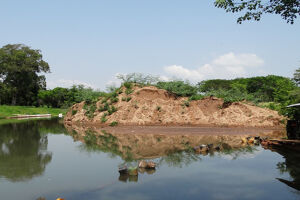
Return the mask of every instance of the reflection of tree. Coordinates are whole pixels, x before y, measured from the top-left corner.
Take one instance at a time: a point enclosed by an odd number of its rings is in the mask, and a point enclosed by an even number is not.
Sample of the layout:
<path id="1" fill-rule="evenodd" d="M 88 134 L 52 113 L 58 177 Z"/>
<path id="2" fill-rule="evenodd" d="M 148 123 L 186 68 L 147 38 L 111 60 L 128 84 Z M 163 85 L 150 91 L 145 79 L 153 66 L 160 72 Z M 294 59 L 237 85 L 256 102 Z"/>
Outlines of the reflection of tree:
<path id="1" fill-rule="evenodd" d="M 231 148 L 230 146 L 226 145 L 225 144 L 225 148 L 223 144 L 223 146 L 224 150 L 223 148 L 222 154 L 226 155 L 230 155 L 232 158 L 234 160 L 241 156 L 245 155 L 254 154 L 254 152 L 258 151 L 256 147 L 257 146 L 247 146 L 239 148 Z"/>
<path id="2" fill-rule="evenodd" d="M 195 153 L 189 150 L 190 151 L 177 151 L 171 152 L 166 156 L 163 157 L 159 159 L 159 164 L 161 164 L 166 163 L 168 166 L 179 167 L 187 166 L 192 163 L 197 161 L 201 160 L 201 158 L 199 154 L 195 154 Z"/>
<path id="3" fill-rule="evenodd" d="M 280 162 L 277 164 L 277 168 L 280 172 L 281 174 L 285 173 L 289 173 L 291 177 L 294 180 L 287 180 L 278 178 L 278 180 L 299 191 L 300 191 L 300 156 L 299 152 L 295 152 L 290 150 L 283 149 L 277 148 L 279 149 L 274 149 L 272 150 L 282 155 L 285 160 L 284 162 Z"/>
<path id="4" fill-rule="evenodd" d="M 8 124 L 0 126 L 0 175 L 12 181 L 25 181 L 30 179 L 43 173 L 47 164 L 51 161 L 52 157 L 51 153 L 47 152 L 47 148 L 48 142 L 46 135 L 42 136 L 41 137 L 40 130 L 41 125 L 48 130 L 46 131 L 50 131 L 52 126 L 57 126 L 57 122 L 46 120 L 48 121 L 30 121 L 22 123 L 14 124 Z"/>
<path id="5" fill-rule="evenodd" d="M 188 149 L 184 151 L 175 151 L 171 152 L 166 156 L 160 158 L 159 160 L 159 164 L 166 163 L 168 166 L 179 167 L 187 166 L 193 163 L 201 160 L 201 156 L 203 156 L 210 155 L 208 156 L 213 157 L 216 155 L 229 155 L 233 158 L 231 159 L 236 159 L 241 156 L 246 155 L 253 154 L 253 153 L 258 150 L 253 146 L 248 146 L 237 148 L 233 148 L 228 145 L 229 144 L 223 143 L 222 146 L 223 150 L 217 153 L 213 150 L 212 150 L 208 152 L 204 152 L 201 154 L 197 154 L 193 151 L 190 149 Z"/>
<path id="6" fill-rule="evenodd" d="M 126 161 L 130 161 L 134 160 L 132 156 L 131 149 L 130 147 L 126 146 L 122 146 L 120 150 L 120 148 L 118 142 L 118 138 L 109 133 L 105 132 L 107 131 L 102 130 L 102 135 L 97 136 L 95 132 L 91 130 L 87 130 L 86 132 L 85 130 L 85 135 L 83 138 L 85 142 L 85 143 L 80 146 L 81 149 L 88 152 L 93 152 L 97 151 L 106 152 L 110 154 L 110 157 L 120 156 L 121 157 Z M 72 134 L 75 139 L 76 137 L 76 132 L 72 131 Z"/>

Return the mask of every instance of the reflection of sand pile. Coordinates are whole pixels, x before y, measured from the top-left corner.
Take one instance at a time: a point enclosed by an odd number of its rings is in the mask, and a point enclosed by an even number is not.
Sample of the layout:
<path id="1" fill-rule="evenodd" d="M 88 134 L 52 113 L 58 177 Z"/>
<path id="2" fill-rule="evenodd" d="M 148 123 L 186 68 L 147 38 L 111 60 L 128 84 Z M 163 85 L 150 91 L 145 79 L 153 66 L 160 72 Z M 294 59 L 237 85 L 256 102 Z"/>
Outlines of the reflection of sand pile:
<path id="1" fill-rule="evenodd" d="M 181 134 L 174 134 L 170 133 L 170 128 L 172 131 L 172 127 L 144 127 L 143 129 L 136 127 L 123 127 L 107 128 L 103 129 L 94 127 L 85 127 L 72 125 L 74 126 L 66 126 L 71 134 L 73 129 L 78 133 L 72 136 L 78 140 L 85 142 L 87 134 L 93 133 L 97 139 L 97 143 L 100 147 L 104 147 L 108 148 L 108 151 L 113 151 L 120 154 L 123 158 L 129 155 L 134 159 L 153 158 L 160 157 L 179 150 L 183 150 L 201 144 L 215 144 L 213 145 L 225 144 L 229 148 L 236 148 L 245 146 L 247 144 L 242 144 L 242 139 L 251 135 L 258 135 L 262 137 L 279 138 L 283 136 L 285 132 L 266 130 L 246 130 L 240 129 L 241 132 L 233 134 L 234 129 L 224 128 L 223 129 L 219 128 L 216 129 L 224 135 L 210 133 L 209 135 L 201 133 L 202 128 L 194 128 L 194 133 L 190 134 L 185 128 L 181 127 Z M 197 134 L 195 129 L 199 129 Z"/>
<path id="2" fill-rule="evenodd" d="M 184 97 L 177 97 L 171 94 L 166 91 L 152 86 L 144 87 L 143 88 L 135 87 L 133 93 L 128 95 L 125 94 L 125 88 L 123 88 L 123 92 L 119 94 L 117 102 L 111 104 L 118 110 L 110 115 L 106 116 L 107 120 L 104 124 L 108 124 L 115 121 L 123 125 L 206 125 L 229 126 L 269 127 L 272 126 L 282 126 L 281 121 L 283 117 L 279 116 L 277 112 L 270 110 L 239 102 L 224 106 L 223 100 L 213 97 L 195 101 L 187 102 L 188 99 Z M 72 110 L 76 110 L 76 114 L 72 115 L 72 111 L 68 112 L 65 118 L 65 123 L 75 123 L 79 122 L 88 123 L 100 123 L 105 111 L 99 111 L 100 106 L 104 106 L 103 99 L 100 99 L 97 103 L 97 108 L 94 114 L 94 118 L 89 120 L 87 116 L 85 116 L 84 102 L 76 104 L 72 107 Z M 126 101 L 129 97 L 130 101 Z"/>

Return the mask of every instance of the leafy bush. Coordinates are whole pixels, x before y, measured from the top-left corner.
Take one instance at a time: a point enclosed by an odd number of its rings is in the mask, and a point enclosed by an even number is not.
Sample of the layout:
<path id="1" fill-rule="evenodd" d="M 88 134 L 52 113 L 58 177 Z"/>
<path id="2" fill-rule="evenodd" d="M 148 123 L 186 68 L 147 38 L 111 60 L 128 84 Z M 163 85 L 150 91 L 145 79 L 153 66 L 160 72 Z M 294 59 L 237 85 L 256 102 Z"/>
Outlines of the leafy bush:
<path id="1" fill-rule="evenodd" d="M 189 97 L 189 101 L 198 100 L 200 100 L 204 98 L 205 96 L 201 94 L 197 94 L 195 95 L 191 95 L 193 96 Z"/>
<path id="2" fill-rule="evenodd" d="M 128 87 L 125 91 L 126 95 L 128 95 L 132 93 L 133 91 L 133 89 L 129 88 Z"/>
<path id="3" fill-rule="evenodd" d="M 157 85 L 158 88 L 167 90 L 167 91 L 176 95 L 179 96 L 189 97 L 197 94 L 197 88 L 193 86 L 188 83 L 186 83 L 182 81 L 172 81 L 170 82 L 158 82 Z"/>
<path id="4" fill-rule="evenodd" d="M 112 97 L 114 98 L 111 98 L 111 103 L 116 103 L 120 100 L 116 97 Z"/>
<path id="5" fill-rule="evenodd" d="M 123 84 L 125 88 L 130 89 L 132 88 L 132 83 L 130 82 L 124 82 Z"/>
<path id="6" fill-rule="evenodd" d="M 88 106 L 85 107 L 86 110 L 85 115 L 90 119 L 94 118 L 94 112 L 95 112 L 97 108 L 95 103 L 93 104 L 92 104 Z M 87 105 L 86 103 L 85 105 Z"/>
<path id="7" fill-rule="evenodd" d="M 188 101 L 184 101 L 183 104 L 184 106 L 189 107 L 190 106 L 190 102 Z"/>
<path id="8" fill-rule="evenodd" d="M 107 120 L 106 115 L 107 117 L 107 113 L 104 113 L 101 118 L 101 123 L 105 123 Z"/>
<path id="9" fill-rule="evenodd" d="M 118 122 L 116 121 L 112 121 L 114 122 L 111 122 L 109 126 L 113 126 L 111 127 L 116 126 L 118 125 Z"/>
<path id="10" fill-rule="evenodd" d="M 113 106 L 112 106 L 107 110 L 109 115 L 110 115 L 117 111 L 117 110 L 118 109 Z"/>
<path id="11" fill-rule="evenodd" d="M 77 111 L 78 110 L 72 110 L 72 115 L 76 115 Z"/>

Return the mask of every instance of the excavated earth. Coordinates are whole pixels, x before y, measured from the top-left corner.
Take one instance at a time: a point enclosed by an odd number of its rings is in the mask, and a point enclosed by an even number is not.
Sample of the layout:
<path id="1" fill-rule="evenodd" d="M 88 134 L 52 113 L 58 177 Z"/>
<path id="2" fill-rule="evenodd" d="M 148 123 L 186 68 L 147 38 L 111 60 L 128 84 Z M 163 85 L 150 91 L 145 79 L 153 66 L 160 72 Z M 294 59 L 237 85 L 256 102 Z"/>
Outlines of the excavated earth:
<path id="1" fill-rule="evenodd" d="M 91 118 L 87 113 L 88 106 L 83 102 L 73 105 L 69 112 L 65 115 L 65 124 L 89 124 L 105 126 L 115 122 L 119 125 L 147 126 L 147 125 L 178 126 L 210 126 L 233 127 L 274 127 L 281 128 L 285 126 L 282 122 L 286 119 L 277 112 L 266 108 L 261 108 L 250 104 L 246 102 L 237 102 L 227 105 L 225 105 L 223 100 L 215 97 L 208 97 L 201 100 L 193 101 L 188 102 L 188 98 L 184 97 L 178 97 L 162 89 L 159 89 L 153 86 L 141 87 L 134 86 L 132 94 L 126 94 L 126 87 L 120 88 L 120 94 L 118 94 L 116 102 L 112 103 L 110 99 L 104 101 L 104 97 L 99 98 L 99 101 L 95 104 L 96 109 Z M 99 108 L 104 106 L 105 102 L 117 109 L 109 115 L 107 111 L 101 111 Z"/>

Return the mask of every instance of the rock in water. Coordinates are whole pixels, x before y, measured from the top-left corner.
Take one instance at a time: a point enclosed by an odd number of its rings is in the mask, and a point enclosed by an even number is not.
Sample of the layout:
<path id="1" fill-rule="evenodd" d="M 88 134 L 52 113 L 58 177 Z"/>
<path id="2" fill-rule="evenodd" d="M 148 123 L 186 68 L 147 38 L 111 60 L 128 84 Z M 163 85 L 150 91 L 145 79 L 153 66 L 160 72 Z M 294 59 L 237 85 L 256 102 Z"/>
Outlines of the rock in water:
<path id="1" fill-rule="evenodd" d="M 155 169 L 156 165 L 157 164 L 152 161 L 150 161 L 147 163 L 147 167 L 145 168 L 151 169 Z"/>
<path id="2" fill-rule="evenodd" d="M 248 140 L 246 138 L 242 138 L 242 142 L 243 144 L 247 144 Z"/>
<path id="3" fill-rule="evenodd" d="M 119 173 L 122 174 L 127 174 L 128 173 L 128 169 L 127 166 L 120 166 L 119 169 Z"/>
<path id="4" fill-rule="evenodd" d="M 146 168 L 147 166 L 147 162 L 144 160 L 143 160 L 139 162 L 138 167 L 141 168 Z"/>
<path id="5" fill-rule="evenodd" d="M 248 140 L 249 145 L 250 144 L 253 144 L 255 140 L 254 137 L 250 137 Z"/>

